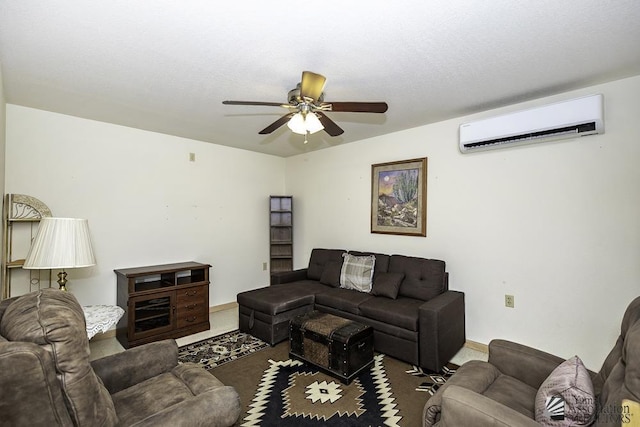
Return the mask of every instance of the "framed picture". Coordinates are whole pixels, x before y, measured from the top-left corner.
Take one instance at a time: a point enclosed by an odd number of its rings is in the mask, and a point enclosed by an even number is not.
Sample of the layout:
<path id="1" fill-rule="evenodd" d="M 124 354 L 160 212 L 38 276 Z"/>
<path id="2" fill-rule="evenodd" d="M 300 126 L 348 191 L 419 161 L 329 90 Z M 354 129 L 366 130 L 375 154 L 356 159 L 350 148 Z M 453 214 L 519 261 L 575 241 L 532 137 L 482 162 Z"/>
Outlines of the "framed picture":
<path id="1" fill-rule="evenodd" d="M 372 165 L 371 220 L 371 233 L 394 234 L 401 235 L 426 236 L 427 164 L 427 157 L 409 160 L 392 162 Z"/>

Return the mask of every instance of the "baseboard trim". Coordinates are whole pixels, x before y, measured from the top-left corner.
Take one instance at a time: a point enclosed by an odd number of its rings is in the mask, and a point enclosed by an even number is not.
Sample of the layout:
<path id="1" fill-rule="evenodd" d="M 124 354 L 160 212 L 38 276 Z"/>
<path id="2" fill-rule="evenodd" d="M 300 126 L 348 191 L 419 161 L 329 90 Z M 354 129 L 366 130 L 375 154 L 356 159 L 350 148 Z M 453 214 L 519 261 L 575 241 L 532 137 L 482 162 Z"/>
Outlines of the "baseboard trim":
<path id="1" fill-rule="evenodd" d="M 235 302 L 231 302 L 215 306 L 213 306 L 209 307 L 209 313 L 212 313 L 225 310 L 236 308 L 238 307 L 238 303 L 234 301 Z"/>
<path id="2" fill-rule="evenodd" d="M 479 351 L 488 354 L 489 350 L 488 349 L 488 345 L 481 343 L 469 340 L 466 340 L 464 346 L 473 350 Z"/>

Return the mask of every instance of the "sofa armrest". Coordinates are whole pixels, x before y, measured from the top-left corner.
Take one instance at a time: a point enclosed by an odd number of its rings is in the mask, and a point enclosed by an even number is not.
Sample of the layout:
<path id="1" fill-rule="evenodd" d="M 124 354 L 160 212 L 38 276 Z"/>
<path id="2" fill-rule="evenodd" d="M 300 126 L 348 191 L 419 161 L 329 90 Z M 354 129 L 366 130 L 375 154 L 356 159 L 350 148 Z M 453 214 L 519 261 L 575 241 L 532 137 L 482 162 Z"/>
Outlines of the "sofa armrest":
<path id="1" fill-rule="evenodd" d="M 491 341 L 489 345 L 489 362 L 504 374 L 515 378 L 523 382 L 536 389 L 540 387 L 542 383 L 557 366 L 566 360 L 559 357 L 528 346 L 505 340 L 500 340 L 496 339 Z"/>
<path id="2" fill-rule="evenodd" d="M 178 347 L 174 339 L 169 339 L 143 345 L 118 353 L 95 360 L 91 362 L 94 371 L 103 382 L 110 394 L 114 393 L 171 370 L 178 364 Z"/>
<path id="3" fill-rule="evenodd" d="M 524 427 L 539 427 L 540 425 L 534 420 L 508 407 L 480 394 L 459 386 L 452 386 L 447 388 L 443 394 L 439 426 L 476 426 L 481 427 L 485 426 Z"/>
<path id="4" fill-rule="evenodd" d="M 421 305 L 419 309 L 419 358 L 421 367 L 437 372 L 451 359 L 464 344 L 466 339 L 465 330 L 465 309 L 464 292 L 446 291 Z"/>
<path id="5" fill-rule="evenodd" d="M 307 279 L 307 268 L 292 271 L 272 273 L 271 276 L 271 280 L 270 284 L 273 285 L 282 284 Z"/>

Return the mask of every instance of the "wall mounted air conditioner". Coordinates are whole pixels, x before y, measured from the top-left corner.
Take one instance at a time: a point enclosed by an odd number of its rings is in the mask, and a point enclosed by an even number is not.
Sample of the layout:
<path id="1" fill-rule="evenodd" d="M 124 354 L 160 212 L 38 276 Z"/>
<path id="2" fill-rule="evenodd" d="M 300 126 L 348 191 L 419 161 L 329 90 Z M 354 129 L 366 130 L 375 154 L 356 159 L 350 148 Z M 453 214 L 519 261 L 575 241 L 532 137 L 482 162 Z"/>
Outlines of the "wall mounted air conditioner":
<path id="1" fill-rule="evenodd" d="M 556 103 L 485 119 L 460 125 L 459 133 L 460 139 L 459 146 L 462 153 L 472 152 L 561 139 L 604 133 L 603 110 L 603 94 L 589 96 Z"/>

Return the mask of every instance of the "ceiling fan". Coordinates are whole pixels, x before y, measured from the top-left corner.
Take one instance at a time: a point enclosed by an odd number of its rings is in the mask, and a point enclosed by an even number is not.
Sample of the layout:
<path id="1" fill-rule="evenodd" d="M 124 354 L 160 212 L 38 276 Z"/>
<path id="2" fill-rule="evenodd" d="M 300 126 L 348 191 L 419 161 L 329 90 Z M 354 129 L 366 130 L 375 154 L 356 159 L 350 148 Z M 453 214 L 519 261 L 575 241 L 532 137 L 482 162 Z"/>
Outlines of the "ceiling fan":
<path id="1" fill-rule="evenodd" d="M 249 101 L 235 101 L 227 100 L 222 103 L 226 105 L 242 105 L 275 106 L 286 108 L 291 111 L 259 132 L 259 134 L 267 134 L 271 133 L 286 123 L 293 132 L 305 135 L 305 144 L 307 141 L 307 135 L 324 129 L 331 136 L 339 136 L 345 131 L 328 117 L 324 112 L 347 112 L 384 113 L 389 108 L 385 102 L 325 102 L 323 90 L 327 79 L 319 74 L 304 70 L 300 83 L 288 93 L 288 103 Z"/>

